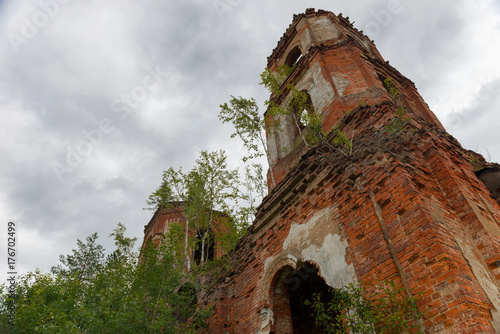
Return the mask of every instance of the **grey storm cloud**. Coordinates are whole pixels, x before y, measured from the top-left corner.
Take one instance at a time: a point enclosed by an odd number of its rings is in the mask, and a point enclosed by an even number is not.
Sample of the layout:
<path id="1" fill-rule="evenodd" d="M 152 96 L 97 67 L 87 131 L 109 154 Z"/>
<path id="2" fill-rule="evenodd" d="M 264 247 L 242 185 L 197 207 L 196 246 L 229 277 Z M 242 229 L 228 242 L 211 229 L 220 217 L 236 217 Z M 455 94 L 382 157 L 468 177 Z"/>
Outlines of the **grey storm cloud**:
<path id="1" fill-rule="evenodd" d="M 256 97 L 262 112 L 267 93 L 259 84 L 259 74 L 267 64 L 267 58 L 291 22 L 293 14 L 304 12 L 308 7 L 329 10 L 347 16 L 375 42 L 383 56 L 404 75 L 413 80 L 424 98 L 443 123 L 467 148 L 486 147 L 492 158 L 500 159 L 500 148 L 496 136 L 498 129 L 498 81 L 500 70 L 496 64 L 499 51 L 499 5 L 493 1 L 455 1 L 451 7 L 448 1 L 419 2 L 407 0 L 369 1 L 326 1 L 198 0 L 176 1 L 148 0 L 140 1 L 2 0 L 0 4 L 0 154 L 0 217 L 5 223 L 12 219 L 19 227 L 19 264 L 21 272 L 39 268 L 47 270 L 58 262 L 59 254 L 68 254 L 79 240 L 97 231 L 105 248 L 113 247 L 107 237 L 119 221 L 125 224 L 130 235 L 140 238 L 152 212 L 145 210 L 147 197 L 160 183 L 162 171 L 171 166 L 190 169 L 200 150 L 226 149 L 231 166 L 240 166 L 243 149 L 238 141 L 229 139 L 231 127 L 218 121 L 219 106 L 232 96 Z M 478 92 L 494 86 L 495 93 L 477 100 Z M 4 231 L 0 230 L 0 246 L 6 242 Z M 154 71 L 164 74 L 153 81 Z M 0 267 L 4 267 L 5 259 L 0 257 Z"/>

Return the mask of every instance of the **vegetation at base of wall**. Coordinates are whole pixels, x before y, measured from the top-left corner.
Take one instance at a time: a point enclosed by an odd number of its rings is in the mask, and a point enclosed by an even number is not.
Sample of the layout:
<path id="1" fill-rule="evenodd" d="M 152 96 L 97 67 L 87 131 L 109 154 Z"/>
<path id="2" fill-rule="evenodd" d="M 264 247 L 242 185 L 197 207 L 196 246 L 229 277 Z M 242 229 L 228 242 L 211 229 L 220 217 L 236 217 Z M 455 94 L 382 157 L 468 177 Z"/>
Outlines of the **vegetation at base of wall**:
<path id="1" fill-rule="evenodd" d="M 312 305 L 314 311 L 313 315 L 317 325 L 328 333 L 339 334 L 361 333 L 365 334 L 388 333 L 421 333 L 418 324 L 420 314 L 417 308 L 415 299 L 408 296 L 405 290 L 397 288 L 392 281 L 379 283 L 375 289 L 368 290 L 357 284 L 352 284 L 342 289 L 330 289 L 330 296 L 314 295 L 312 299 L 306 301 L 306 305 Z"/>
<path id="2" fill-rule="evenodd" d="M 165 242 L 159 247 L 148 246 L 141 252 L 141 262 L 137 264 L 138 254 L 133 250 L 136 239 L 125 237 L 125 227 L 120 223 L 111 235 L 114 239 L 116 247 L 112 253 L 106 256 L 101 256 L 102 246 L 97 244 L 97 235 L 93 234 L 83 242 L 79 240 L 72 254 L 61 257 L 61 264 L 53 269 L 51 273 L 43 273 L 38 270 L 18 277 L 16 289 L 16 297 L 13 301 L 4 284 L 0 288 L 0 333 L 97 333 L 179 333 L 194 334 L 210 315 L 211 309 L 197 309 L 193 301 L 196 286 L 188 280 L 183 269 L 183 263 L 175 255 L 175 250 Z M 14 301 L 16 309 L 14 326 L 7 323 L 7 305 Z M 189 283 L 195 288 L 185 289 L 179 288 Z"/>

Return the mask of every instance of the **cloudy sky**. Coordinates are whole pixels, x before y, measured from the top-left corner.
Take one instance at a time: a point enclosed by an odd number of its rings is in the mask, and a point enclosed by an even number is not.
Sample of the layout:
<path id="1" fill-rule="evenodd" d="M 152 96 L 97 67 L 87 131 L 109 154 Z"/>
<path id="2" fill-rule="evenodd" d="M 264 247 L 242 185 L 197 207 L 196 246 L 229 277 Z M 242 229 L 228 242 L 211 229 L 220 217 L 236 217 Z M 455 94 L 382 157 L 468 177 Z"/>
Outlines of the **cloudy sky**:
<path id="1" fill-rule="evenodd" d="M 18 272 L 24 272 L 38 268 L 47 271 L 58 262 L 59 254 L 69 254 L 78 240 L 98 231 L 102 245 L 111 250 L 113 244 L 107 237 L 119 221 L 126 225 L 129 235 L 140 238 L 153 212 L 143 210 L 148 196 L 160 183 L 162 171 L 171 166 L 190 169 L 200 150 L 226 149 L 231 166 L 238 166 L 243 150 L 238 141 L 229 139 L 231 128 L 218 122 L 219 104 L 227 101 L 230 95 L 253 97 L 262 103 L 268 95 L 258 83 L 267 58 L 292 20 L 292 15 L 311 7 L 341 12 L 372 38 L 385 59 L 415 83 L 421 94 L 451 134 L 460 140 L 464 147 L 477 150 L 493 161 L 500 161 L 500 144 L 498 140 L 500 101 L 500 4 L 492 0 L 422 1 L 400 0 L 327 1 L 197 0 L 0 0 L 0 250 L 6 252 L 8 220 L 17 224 Z M 6 272 L 6 254 L 0 254 L 0 266 Z"/>

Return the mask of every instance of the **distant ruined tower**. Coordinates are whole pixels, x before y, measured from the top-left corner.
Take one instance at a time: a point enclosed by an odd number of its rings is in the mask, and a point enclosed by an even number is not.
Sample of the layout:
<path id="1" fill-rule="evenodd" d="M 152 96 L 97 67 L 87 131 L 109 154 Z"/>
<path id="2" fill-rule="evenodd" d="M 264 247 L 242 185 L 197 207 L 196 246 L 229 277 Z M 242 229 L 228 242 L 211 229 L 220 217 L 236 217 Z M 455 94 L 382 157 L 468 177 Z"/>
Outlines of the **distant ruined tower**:
<path id="1" fill-rule="evenodd" d="M 179 225 L 183 231 L 186 224 L 186 220 L 184 212 L 184 206 L 183 202 L 173 202 L 169 208 L 158 208 L 150 220 L 148 224 L 144 226 L 144 236 L 141 250 L 150 242 L 155 246 L 160 246 L 162 242 L 165 242 L 165 237 L 169 232 L 173 225 Z M 214 223 L 209 228 L 209 237 L 206 242 L 204 258 L 211 260 L 219 258 L 225 254 L 222 245 L 221 236 L 228 232 L 226 224 L 221 224 L 219 219 L 225 219 L 225 215 L 222 217 L 219 213 L 214 211 L 215 219 Z M 202 231 L 204 233 L 206 229 L 196 231 L 191 227 L 189 230 L 189 235 L 194 237 L 194 241 L 198 247 L 189 250 L 190 256 L 190 261 L 196 263 L 200 262 L 202 255 L 200 247 Z"/>
<path id="2" fill-rule="evenodd" d="M 319 146 L 312 148 L 305 147 L 288 117 L 277 119 L 283 131 L 268 134 L 271 167 L 277 184 L 260 206 L 253 225 L 231 255 L 235 267 L 225 278 L 200 295 L 199 304 L 214 306 L 214 315 L 204 333 L 320 333 L 303 302 L 314 293 L 327 291 L 328 287 L 341 288 L 351 283 L 391 280 L 417 298 L 422 317 L 420 326 L 427 333 L 500 333 L 500 246 L 499 165 L 486 163 L 480 155 L 464 150 L 456 140 L 448 134 L 411 82 L 385 61 L 369 38 L 352 26 L 348 19 L 326 11 L 310 9 L 296 17 L 268 59 L 268 68 L 274 70 L 281 64 L 296 65 L 286 81 L 309 94 L 311 101 L 324 118 L 323 131 L 338 128 L 352 138 L 353 150 L 348 156 Z M 387 77 L 402 94 L 397 99 L 388 92 L 383 82 Z M 282 95 L 270 97 L 277 103 L 286 103 L 290 93 L 285 90 Z M 407 106 L 403 114 L 397 111 L 402 105 Z"/>

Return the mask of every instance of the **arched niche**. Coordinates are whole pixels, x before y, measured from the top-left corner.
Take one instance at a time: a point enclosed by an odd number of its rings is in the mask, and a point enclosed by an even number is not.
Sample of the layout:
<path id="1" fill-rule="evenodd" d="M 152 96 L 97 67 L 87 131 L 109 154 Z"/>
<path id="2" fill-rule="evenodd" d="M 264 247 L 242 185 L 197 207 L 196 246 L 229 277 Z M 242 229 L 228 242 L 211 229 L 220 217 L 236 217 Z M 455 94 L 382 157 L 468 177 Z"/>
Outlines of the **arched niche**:
<path id="1" fill-rule="evenodd" d="M 268 290 L 263 296 L 267 297 L 265 302 L 266 308 L 261 310 L 261 331 L 257 333 L 280 334 L 288 333 L 299 334 L 317 334 L 328 333 L 316 325 L 315 319 L 311 314 L 314 312 L 312 306 L 305 304 L 305 300 L 311 300 L 315 294 L 320 294 L 323 302 L 328 302 L 331 297 L 330 288 L 321 275 L 318 266 L 313 261 L 302 262 L 292 255 L 286 254 L 277 258 L 269 268 L 268 272 L 265 276 L 269 281 L 265 285 Z"/>
<path id="2" fill-rule="evenodd" d="M 299 46 L 297 45 L 291 49 L 288 53 L 283 64 L 286 65 L 289 67 L 294 67 L 299 61 L 302 57 L 302 52 Z"/>

